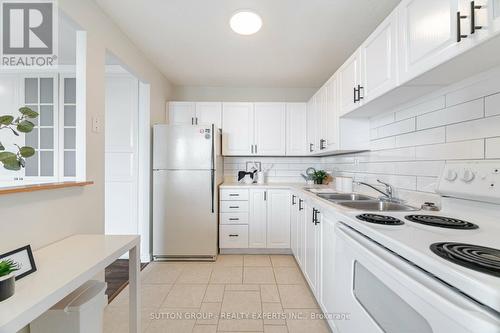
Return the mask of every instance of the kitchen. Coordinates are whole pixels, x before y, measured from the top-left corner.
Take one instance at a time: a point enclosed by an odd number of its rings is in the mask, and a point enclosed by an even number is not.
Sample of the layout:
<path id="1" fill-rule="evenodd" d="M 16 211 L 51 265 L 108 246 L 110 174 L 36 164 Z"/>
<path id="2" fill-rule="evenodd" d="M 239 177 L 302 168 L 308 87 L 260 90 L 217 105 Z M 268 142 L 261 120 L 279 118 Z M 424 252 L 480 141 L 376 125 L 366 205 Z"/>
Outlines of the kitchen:
<path id="1" fill-rule="evenodd" d="M 75 226 L 54 236 L 16 236 L 2 247 L 0 254 L 30 243 L 38 270 L 16 281 L 16 294 L 1 303 L 0 332 L 16 332 L 31 323 L 31 332 L 57 331 L 57 303 L 72 295 L 86 280 L 103 280 L 102 271 L 121 260 L 129 273 L 114 297 L 105 299 L 94 315 L 104 323 L 96 332 L 386 332 L 500 332 L 500 57 L 500 2 L 496 0 L 473 1 L 413 0 L 329 4 L 322 1 L 271 4 L 260 1 L 203 5 L 198 1 L 163 3 L 155 1 L 144 7 L 131 1 L 98 0 L 89 6 L 61 0 L 61 7 L 88 31 L 88 43 L 105 26 L 114 34 L 95 45 L 124 41 L 107 51 L 140 82 L 151 86 L 149 117 L 111 128 L 106 120 L 104 133 L 137 147 L 121 169 L 110 168 L 101 148 L 105 139 L 98 121 L 123 109 L 94 104 L 99 111 L 88 111 L 87 154 L 102 160 L 100 168 L 87 158 L 87 183 L 64 200 L 53 188 L 52 203 L 84 197 L 77 207 L 99 207 L 88 216 L 100 222 L 91 227 L 75 220 Z M 27 294 L 43 275 L 59 241 L 84 259 L 73 275 L 54 280 L 45 297 Z M 145 186 L 140 195 L 130 196 L 100 188 L 117 174 L 136 178 L 136 186 Z M 87 55 L 87 96 L 102 96 L 103 81 L 91 88 L 99 64 L 111 65 L 94 54 Z M 116 241 L 103 255 L 98 244 L 88 255 L 63 241 L 74 236 L 82 245 Z M 130 211 L 141 211 L 120 231 L 120 218 L 102 213 L 112 210 L 128 217 Z M 47 213 L 33 203 L 37 194 L 13 193 L 11 201 L 24 195 L 40 217 Z M 95 28 L 84 14 L 99 12 L 101 24 Z M 136 59 L 143 51 L 155 66 L 148 67 Z M 138 46 L 136 56 L 126 56 L 130 43 Z M 12 215 L 7 194 L 1 210 Z M 174 42 L 157 46 L 157 38 Z M 170 84 L 152 73 L 158 73 L 175 83 Z M 169 13 L 167 23 L 157 12 Z M 300 17 L 309 24 L 292 24 Z M 149 104 L 139 105 L 141 115 Z M 21 223 L 28 226 L 27 217 L 21 216 Z M 17 191 L 10 183 L 4 190 Z M 21 234 L 15 226 L 7 231 Z M 115 229 L 104 230 L 110 221 Z M 102 237 L 88 240 L 86 234 Z M 143 128 L 151 129 L 150 139 Z M 119 157 L 126 151 L 115 149 Z"/>

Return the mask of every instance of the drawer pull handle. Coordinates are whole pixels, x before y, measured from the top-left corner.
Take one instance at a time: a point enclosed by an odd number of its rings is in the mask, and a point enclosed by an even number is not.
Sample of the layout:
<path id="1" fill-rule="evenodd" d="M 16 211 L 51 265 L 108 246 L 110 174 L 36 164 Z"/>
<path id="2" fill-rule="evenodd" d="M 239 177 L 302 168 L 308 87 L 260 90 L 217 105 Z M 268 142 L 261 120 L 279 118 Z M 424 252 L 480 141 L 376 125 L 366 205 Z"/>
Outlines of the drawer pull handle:
<path id="1" fill-rule="evenodd" d="M 238 221 L 241 219 L 237 218 L 229 218 L 230 221 Z"/>
<path id="2" fill-rule="evenodd" d="M 228 195 L 234 197 L 239 196 L 239 194 L 238 194 L 237 194 L 232 193 Z"/>
<path id="3" fill-rule="evenodd" d="M 229 206 L 229 208 L 234 209 L 241 208 L 238 206 Z"/>
<path id="4" fill-rule="evenodd" d="M 236 234 L 229 234 L 229 237 L 237 237 L 240 235 Z"/>

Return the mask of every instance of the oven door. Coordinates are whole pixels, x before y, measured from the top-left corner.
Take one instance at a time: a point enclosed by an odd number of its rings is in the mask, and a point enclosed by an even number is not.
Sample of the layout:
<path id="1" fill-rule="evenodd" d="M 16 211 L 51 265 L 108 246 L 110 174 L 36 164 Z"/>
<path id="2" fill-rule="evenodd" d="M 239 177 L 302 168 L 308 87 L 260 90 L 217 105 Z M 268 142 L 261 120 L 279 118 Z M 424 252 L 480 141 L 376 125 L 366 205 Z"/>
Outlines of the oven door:
<path id="1" fill-rule="evenodd" d="M 334 313 L 347 313 L 348 319 L 335 321 L 335 325 L 340 333 L 353 333 L 357 332 L 372 333 L 378 332 L 395 333 L 460 333 L 465 332 L 500 333 L 500 323 L 498 315 L 455 291 L 448 286 L 344 224 L 338 223 L 336 231 L 336 284 L 334 290 Z"/>

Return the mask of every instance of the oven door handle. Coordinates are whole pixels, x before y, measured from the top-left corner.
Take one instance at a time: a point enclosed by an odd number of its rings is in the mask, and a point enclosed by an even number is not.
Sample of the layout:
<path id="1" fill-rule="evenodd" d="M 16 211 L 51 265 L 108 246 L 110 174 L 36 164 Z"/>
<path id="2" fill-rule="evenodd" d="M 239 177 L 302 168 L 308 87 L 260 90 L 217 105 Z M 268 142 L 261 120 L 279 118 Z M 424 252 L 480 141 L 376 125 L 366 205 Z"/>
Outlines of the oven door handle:
<path id="1" fill-rule="evenodd" d="M 486 314 L 484 307 L 467 298 L 420 268 L 413 266 L 403 259 L 340 221 L 336 227 L 336 235 L 348 245 L 355 250 L 355 259 L 375 275 L 385 275 L 398 282 L 389 287 L 404 299 L 419 303 L 423 301 L 429 305 L 420 309 L 427 312 L 431 307 L 439 304 L 440 311 L 457 322 L 473 331 L 475 327 L 481 327 L 481 332 L 498 332 L 499 319 Z"/>

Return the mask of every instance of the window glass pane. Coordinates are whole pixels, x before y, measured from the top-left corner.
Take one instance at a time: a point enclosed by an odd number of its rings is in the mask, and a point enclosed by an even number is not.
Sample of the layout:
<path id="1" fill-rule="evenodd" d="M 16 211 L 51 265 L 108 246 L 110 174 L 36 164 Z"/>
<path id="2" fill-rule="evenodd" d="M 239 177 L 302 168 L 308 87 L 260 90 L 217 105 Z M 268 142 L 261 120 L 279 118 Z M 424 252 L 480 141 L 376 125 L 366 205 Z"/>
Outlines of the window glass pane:
<path id="1" fill-rule="evenodd" d="M 40 106 L 40 125 L 43 126 L 52 126 L 54 125 L 54 121 L 53 106 L 51 105 Z"/>
<path id="2" fill-rule="evenodd" d="M 25 174 L 25 175 L 30 177 L 37 176 L 38 176 L 38 152 L 36 152 L 33 156 L 26 159 Z"/>
<path id="3" fill-rule="evenodd" d="M 64 154 L 64 176 L 67 177 L 72 177 L 76 176 L 76 153 L 73 151 L 65 151 Z"/>
<path id="4" fill-rule="evenodd" d="M 51 128 L 41 128 L 40 131 L 40 148 L 43 149 L 53 149 L 54 147 L 54 130 Z"/>
<path id="5" fill-rule="evenodd" d="M 73 106 L 68 105 L 64 106 L 64 126 L 76 126 L 76 106 Z"/>
<path id="6" fill-rule="evenodd" d="M 76 79 L 74 78 L 65 78 L 64 81 L 64 103 L 71 104 L 75 104 L 76 102 Z"/>
<path id="7" fill-rule="evenodd" d="M 38 148 L 38 130 L 39 129 L 35 128 L 29 133 L 26 133 L 25 138 L 25 145 L 36 149 Z"/>
<path id="8" fill-rule="evenodd" d="M 32 109 L 33 111 L 38 112 L 39 112 L 38 106 L 36 105 L 25 105 L 28 107 Z M 34 126 L 38 126 L 38 124 L 40 116 L 34 119 L 30 119 L 28 120 L 32 122 L 36 125 Z"/>
<path id="9" fill-rule="evenodd" d="M 34 78 L 25 78 L 25 102 L 26 104 L 33 103 L 38 103 L 38 79 Z"/>
<path id="10" fill-rule="evenodd" d="M 64 148 L 67 149 L 76 149 L 76 130 L 71 128 L 67 128 L 65 129 L 64 130 Z"/>
<path id="11" fill-rule="evenodd" d="M 40 176 L 49 177 L 54 175 L 54 153 L 51 151 L 41 151 L 40 154 Z"/>
<path id="12" fill-rule="evenodd" d="M 53 93 L 54 95 L 53 88 L 53 78 L 41 78 L 40 81 L 40 102 L 43 103 L 52 103 L 54 102 L 54 98 Z"/>

